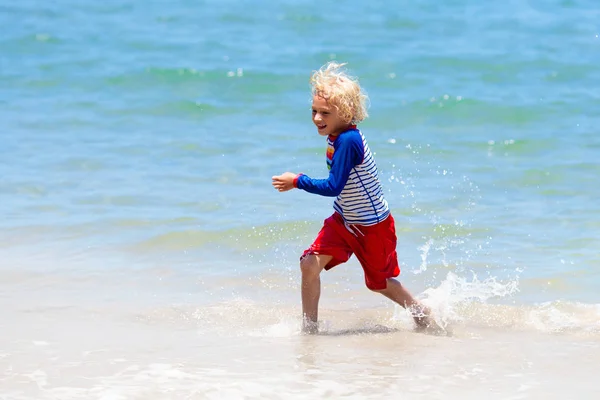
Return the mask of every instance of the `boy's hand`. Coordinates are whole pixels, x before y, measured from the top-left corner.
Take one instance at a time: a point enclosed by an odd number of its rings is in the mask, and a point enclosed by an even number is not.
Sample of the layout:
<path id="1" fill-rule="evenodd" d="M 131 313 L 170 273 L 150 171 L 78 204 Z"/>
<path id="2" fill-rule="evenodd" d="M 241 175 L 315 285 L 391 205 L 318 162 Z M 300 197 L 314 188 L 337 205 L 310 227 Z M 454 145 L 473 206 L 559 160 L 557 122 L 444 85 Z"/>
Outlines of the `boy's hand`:
<path id="1" fill-rule="evenodd" d="M 294 180 L 297 176 L 297 174 L 289 172 L 286 172 L 281 175 L 272 177 L 272 184 L 274 188 L 281 192 L 289 191 L 294 188 Z"/>

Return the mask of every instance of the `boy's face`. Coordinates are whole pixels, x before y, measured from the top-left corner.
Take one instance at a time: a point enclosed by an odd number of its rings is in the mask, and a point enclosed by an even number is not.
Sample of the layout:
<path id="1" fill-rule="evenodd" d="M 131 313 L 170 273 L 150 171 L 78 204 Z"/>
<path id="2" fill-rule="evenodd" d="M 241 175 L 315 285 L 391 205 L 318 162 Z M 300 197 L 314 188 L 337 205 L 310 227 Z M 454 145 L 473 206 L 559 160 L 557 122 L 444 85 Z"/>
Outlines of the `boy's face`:
<path id="1" fill-rule="evenodd" d="M 326 136 L 331 135 L 336 136 L 345 131 L 350 124 L 341 119 L 335 106 L 329 103 L 325 98 L 316 95 L 313 97 L 312 110 L 312 119 L 318 130 L 319 135 Z"/>

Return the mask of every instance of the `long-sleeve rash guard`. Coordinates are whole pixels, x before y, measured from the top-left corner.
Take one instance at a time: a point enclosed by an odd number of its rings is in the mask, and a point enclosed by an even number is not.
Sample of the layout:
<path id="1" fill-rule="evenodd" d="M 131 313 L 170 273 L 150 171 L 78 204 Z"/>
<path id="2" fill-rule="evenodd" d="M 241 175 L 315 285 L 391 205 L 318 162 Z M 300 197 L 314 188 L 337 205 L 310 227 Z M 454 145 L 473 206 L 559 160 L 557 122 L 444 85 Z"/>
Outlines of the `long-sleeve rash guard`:
<path id="1" fill-rule="evenodd" d="M 327 165 L 329 169 L 329 176 L 325 179 L 313 179 L 301 173 L 295 180 L 295 186 L 308 192 L 324 196 L 336 197 L 333 207 L 344 219 L 348 224 L 373 225 L 384 220 L 389 214 L 389 207 L 383 195 L 383 190 L 379 180 L 377 166 L 364 136 L 358 129 L 352 128 L 336 136 L 327 136 Z"/>

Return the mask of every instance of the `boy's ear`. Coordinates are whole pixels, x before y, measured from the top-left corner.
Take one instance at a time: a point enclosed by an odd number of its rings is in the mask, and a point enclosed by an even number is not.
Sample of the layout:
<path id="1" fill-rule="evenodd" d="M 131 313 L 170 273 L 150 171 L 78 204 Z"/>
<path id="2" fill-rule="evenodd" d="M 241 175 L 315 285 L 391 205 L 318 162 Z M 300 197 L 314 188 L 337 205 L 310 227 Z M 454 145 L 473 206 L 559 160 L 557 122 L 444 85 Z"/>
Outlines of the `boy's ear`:
<path id="1" fill-rule="evenodd" d="M 352 123 L 354 119 L 354 117 L 356 114 L 356 108 L 354 107 L 352 107 L 351 111 L 352 113 L 349 119 L 348 123 Z"/>

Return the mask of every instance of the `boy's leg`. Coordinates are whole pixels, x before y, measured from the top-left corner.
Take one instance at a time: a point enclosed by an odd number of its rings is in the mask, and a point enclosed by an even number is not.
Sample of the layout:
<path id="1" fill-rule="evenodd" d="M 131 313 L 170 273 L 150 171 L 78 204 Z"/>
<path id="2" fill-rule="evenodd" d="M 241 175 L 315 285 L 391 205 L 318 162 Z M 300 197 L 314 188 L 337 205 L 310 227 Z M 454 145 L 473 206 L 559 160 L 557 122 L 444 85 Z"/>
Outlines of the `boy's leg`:
<path id="1" fill-rule="evenodd" d="M 303 320 L 303 325 L 302 330 L 306 333 L 318 333 L 318 306 L 321 288 L 320 274 L 325 267 L 333 257 L 328 255 L 323 255 L 309 254 L 301 259 L 300 264 L 302 278 L 301 289 Z"/>
<path id="2" fill-rule="evenodd" d="M 430 314 L 430 309 L 415 299 L 409 291 L 397 280 L 393 278 L 389 278 L 387 281 L 387 288 L 379 290 L 373 290 L 382 294 L 403 307 L 410 311 L 417 326 L 421 328 L 426 328 L 431 325 Z"/>
<path id="3" fill-rule="evenodd" d="M 362 234 L 357 236 L 360 245 L 353 249 L 364 270 L 366 286 L 371 290 L 382 294 L 411 312 L 416 324 L 420 328 L 426 328 L 431 326 L 430 309 L 415 299 L 409 291 L 405 289 L 399 281 L 393 278 L 400 274 L 396 251 L 397 239 L 395 231 L 395 222 L 391 213 L 384 221 L 372 226 L 362 226 L 355 228 Z"/>

